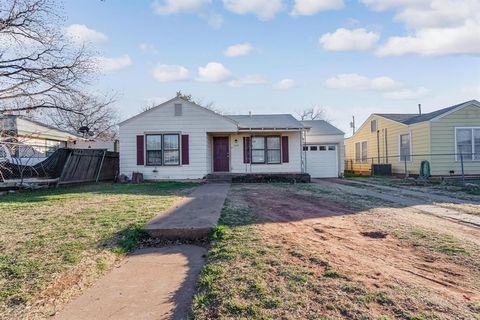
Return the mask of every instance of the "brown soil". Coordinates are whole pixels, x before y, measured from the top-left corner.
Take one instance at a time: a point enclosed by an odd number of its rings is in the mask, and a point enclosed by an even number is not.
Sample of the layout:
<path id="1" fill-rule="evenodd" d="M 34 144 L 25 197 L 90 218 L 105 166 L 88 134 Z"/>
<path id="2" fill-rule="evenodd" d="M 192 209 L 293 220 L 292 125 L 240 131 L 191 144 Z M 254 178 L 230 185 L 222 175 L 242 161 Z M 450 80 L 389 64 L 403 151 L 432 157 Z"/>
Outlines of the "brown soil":
<path id="1" fill-rule="evenodd" d="M 443 219 L 422 214 L 413 209 L 405 208 L 380 208 L 357 212 L 349 205 L 331 201 L 320 197 L 301 195 L 285 188 L 263 187 L 241 193 L 241 198 L 253 208 L 263 223 L 259 226 L 270 244 L 282 246 L 286 248 L 299 247 L 306 251 L 321 255 L 338 271 L 353 281 L 359 282 L 369 289 L 387 292 L 400 304 L 408 304 L 407 309 L 433 312 L 441 318 L 450 318 L 456 315 L 460 318 L 469 318 L 476 312 L 471 308 L 478 308 L 480 287 L 480 269 L 457 257 L 453 258 L 445 254 L 414 245 L 408 241 L 400 240 L 395 234 L 395 227 L 406 226 L 411 227 L 420 226 L 450 234 L 462 233 L 461 240 L 480 240 L 480 229 L 457 224 Z M 375 314 L 375 307 L 372 306 L 371 315 Z"/>

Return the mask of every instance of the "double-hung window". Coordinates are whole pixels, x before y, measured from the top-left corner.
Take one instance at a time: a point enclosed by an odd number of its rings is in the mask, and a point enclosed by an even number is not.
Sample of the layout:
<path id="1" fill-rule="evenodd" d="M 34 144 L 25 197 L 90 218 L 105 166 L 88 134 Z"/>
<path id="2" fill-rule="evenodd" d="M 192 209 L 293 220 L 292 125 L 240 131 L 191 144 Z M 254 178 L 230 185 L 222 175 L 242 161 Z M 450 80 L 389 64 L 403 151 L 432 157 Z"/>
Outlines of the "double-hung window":
<path id="1" fill-rule="evenodd" d="M 281 163 L 281 142 L 279 136 L 274 136 L 270 137 L 252 137 L 251 141 L 252 145 L 252 164 L 277 164 Z"/>
<path id="2" fill-rule="evenodd" d="M 180 159 L 179 134 L 147 134 L 146 137 L 146 164 L 150 166 L 163 166 L 180 165 Z"/>
<path id="3" fill-rule="evenodd" d="M 410 133 L 405 133 L 407 134 L 400 134 L 399 139 L 399 156 L 400 154 L 399 160 L 402 161 L 411 161 L 411 137 Z"/>
<path id="4" fill-rule="evenodd" d="M 480 160 L 480 126 L 475 128 L 456 128 L 456 159 L 461 160 L 462 155 L 464 160 Z"/>
<path id="5" fill-rule="evenodd" d="M 368 160 L 368 142 L 366 141 L 363 141 L 355 143 L 355 161 L 358 162 L 367 162 Z"/>

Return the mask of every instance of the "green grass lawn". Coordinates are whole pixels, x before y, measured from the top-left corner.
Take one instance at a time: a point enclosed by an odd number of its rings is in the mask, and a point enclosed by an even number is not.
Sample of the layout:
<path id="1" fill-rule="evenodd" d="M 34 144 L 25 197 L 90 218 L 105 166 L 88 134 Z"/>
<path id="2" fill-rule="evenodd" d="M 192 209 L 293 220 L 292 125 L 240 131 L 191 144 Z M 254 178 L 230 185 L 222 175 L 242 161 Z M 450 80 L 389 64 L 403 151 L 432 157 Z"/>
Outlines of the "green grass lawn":
<path id="1" fill-rule="evenodd" d="M 196 184 L 165 182 L 163 183 L 147 183 L 139 185 L 123 185 L 101 184 L 59 188 L 0 196 L 0 318 L 13 310 L 20 310 L 43 294 L 59 295 L 66 285 L 53 286 L 52 292 L 44 293 L 45 289 L 60 279 L 69 283 L 61 276 L 78 273 L 99 275 L 109 268 L 118 257 L 135 248 L 138 242 L 146 236 L 142 227 L 150 218 L 172 206 L 178 198 Z"/>

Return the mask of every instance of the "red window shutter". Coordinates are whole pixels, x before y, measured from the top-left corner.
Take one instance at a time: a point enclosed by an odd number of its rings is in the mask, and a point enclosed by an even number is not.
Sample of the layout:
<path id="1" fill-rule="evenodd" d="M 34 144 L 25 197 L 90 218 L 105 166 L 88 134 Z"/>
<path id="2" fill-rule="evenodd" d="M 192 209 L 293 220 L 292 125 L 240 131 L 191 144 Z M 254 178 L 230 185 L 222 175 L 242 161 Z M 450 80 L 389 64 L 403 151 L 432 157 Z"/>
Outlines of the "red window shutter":
<path id="1" fill-rule="evenodd" d="M 251 150 L 250 137 L 243 137 L 243 153 L 244 163 L 250 163 L 250 162 L 251 154 L 250 156 Z"/>
<path id="2" fill-rule="evenodd" d="M 188 165 L 189 163 L 189 135 L 182 135 L 181 138 L 182 157 L 182 165 Z"/>
<path id="3" fill-rule="evenodd" d="M 282 136 L 282 162 L 284 163 L 288 163 L 289 161 L 289 149 L 288 136 Z"/>
<path id="4" fill-rule="evenodd" d="M 144 165 L 144 135 L 137 135 L 136 138 L 137 157 L 137 165 Z"/>

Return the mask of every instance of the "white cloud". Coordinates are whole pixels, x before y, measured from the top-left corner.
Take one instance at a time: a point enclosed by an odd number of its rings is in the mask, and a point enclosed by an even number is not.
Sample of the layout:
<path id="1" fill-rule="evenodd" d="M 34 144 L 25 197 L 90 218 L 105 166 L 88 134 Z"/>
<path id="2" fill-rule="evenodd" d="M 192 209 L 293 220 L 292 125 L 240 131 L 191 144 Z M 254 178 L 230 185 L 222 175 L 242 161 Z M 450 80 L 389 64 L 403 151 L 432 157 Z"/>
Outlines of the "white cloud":
<path id="1" fill-rule="evenodd" d="M 188 80 L 190 74 L 188 69 L 183 66 L 179 65 L 158 64 L 154 68 L 152 72 L 153 77 L 157 80 L 161 82 L 179 81 Z"/>
<path id="2" fill-rule="evenodd" d="M 279 90 L 287 90 L 293 88 L 296 84 L 294 80 L 292 79 L 290 79 L 286 78 L 288 79 L 283 79 L 273 85 L 273 88 Z"/>
<path id="3" fill-rule="evenodd" d="M 229 86 L 234 87 L 241 87 L 247 85 L 258 85 L 267 83 L 267 81 L 265 77 L 261 75 L 246 75 L 248 76 L 241 77 L 237 79 L 231 80 L 228 84 Z"/>
<path id="4" fill-rule="evenodd" d="M 158 53 L 158 50 L 154 45 L 146 43 L 141 43 L 139 46 L 140 50 L 145 53 L 150 53 L 155 54 L 153 53 Z"/>
<path id="5" fill-rule="evenodd" d="M 323 48 L 330 51 L 362 51 L 371 49 L 376 43 L 380 38 L 379 34 L 367 30 L 362 28 L 351 30 L 343 28 L 338 28 L 335 32 L 331 33 L 327 33 L 321 36 L 319 40 L 320 44 L 322 44 Z"/>
<path id="6" fill-rule="evenodd" d="M 294 16 L 310 16 L 316 14 L 321 11 L 328 10 L 336 10 L 341 9 L 345 6 L 343 0 L 295 0 L 295 4 L 293 9 L 291 13 Z"/>
<path id="7" fill-rule="evenodd" d="M 325 81 L 325 85 L 330 88 L 335 89 L 343 89 L 366 90 L 370 90 L 383 91 L 390 90 L 402 87 L 401 83 L 394 80 L 389 77 L 383 76 L 374 78 L 370 78 L 353 73 L 351 74 L 340 74 L 334 77 L 330 78 Z"/>
<path id="8" fill-rule="evenodd" d="M 229 80 L 232 76 L 231 72 L 220 63 L 216 62 L 210 62 L 204 67 L 198 67 L 198 76 L 197 80 L 205 82 L 221 82 Z"/>
<path id="9" fill-rule="evenodd" d="M 243 15 L 246 14 L 253 14 L 257 16 L 260 20 L 269 20 L 273 18 L 278 13 L 284 10 L 283 0 L 223 0 L 224 6 L 226 9 L 237 14 Z"/>
<path id="10" fill-rule="evenodd" d="M 424 97 L 429 94 L 429 92 L 425 87 L 421 87 L 417 89 L 407 89 L 409 88 L 383 93 L 386 98 L 398 100 L 411 100 L 418 99 Z"/>
<path id="11" fill-rule="evenodd" d="M 349 90 L 368 91 L 374 91 L 383 92 L 383 96 L 386 98 L 400 100 L 417 99 L 425 96 L 430 92 L 425 88 L 421 87 L 416 89 L 407 88 L 404 84 L 386 76 L 371 78 L 353 73 L 351 74 L 341 74 L 326 80 L 325 84 L 328 88 L 335 89 Z"/>
<path id="12" fill-rule="evenodd" d="M 471 53 L 475 54 L 480 52 L 480 1 L 476 0 L 360 0 L 366 5 L 374 10 L 383 10 L 392 9 L 396 11 L 394 19 L 403 23 L 408 31 L 407 35 L 391 37 L 376 53 L 381 56 L 410 54 L 433 55 L 466 54 Z"/>
<path id="13" fill-rule="evenodd" d="M 104 43 L 108 40 L 108 37 L 104 34 L 98 31 L 89 28 L 85 25 L 81 24 L 73 24 L 65 28 L 65 33 L 68 39 L 78 46 L 85 45 L 98 45 Z"/>
<path id="14" fill-rule="evenodd" d="M 108 74 L 116 72 L 126 68 L 132 64 L 132 61 L 129 55 L 124 55 L 116 58 L 112 58 L 104 57 L 100 56 L 92 58 L 94 62 L 102 73 Z"/>
<path id="15" fill-rule="evenodd" d="M 420 29 L 413 36 L 397 37 L 392 37 L 383 45 L 377 50 L 376 54 L 380 56 L 397 56 L 411 53 L 423 55 L 442 55 L 455 54 L 480 53 L 480 24 L 472 21 L 467 21 L 463 26 L 447 28 L 432 28 Z"/>
<path id="16" fill-rule="evenodd" d="M 211 0 L 167 0 L 159 1 L 161 0 L 156 0 L 152 3 L 152 7 L 155 13 L 160 15 L 164 15 L 180 13 L 193 13 L 198 12 L 211 3 Z"/>
<path id="17" fill-rule="evenodd" d="M 230 46 L 224 50 L 224 55 L 228 57 L 235 57 L 239 56 L 248 55 L 253 49 L 252 45 L 249 43 L 241 43 L 243 44 L 238 44 Z"/>
<path id="18" fill-rule="evenodd" d="M 464 93 L 471 97 L 476 98 L 478 99 L 480 96 L 480 85 L 476 85 L 478 86 L 467 87 L 463 88 L 462 91 Z"/>

